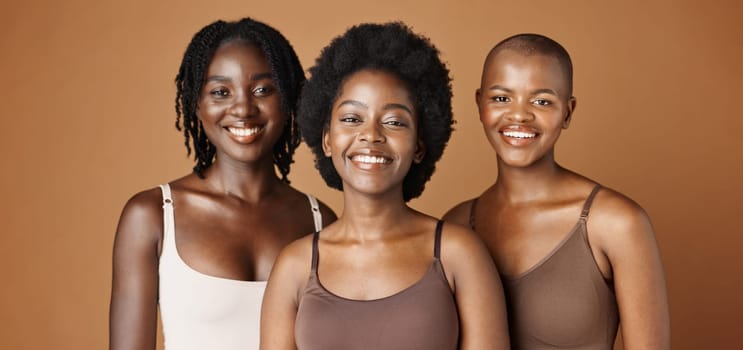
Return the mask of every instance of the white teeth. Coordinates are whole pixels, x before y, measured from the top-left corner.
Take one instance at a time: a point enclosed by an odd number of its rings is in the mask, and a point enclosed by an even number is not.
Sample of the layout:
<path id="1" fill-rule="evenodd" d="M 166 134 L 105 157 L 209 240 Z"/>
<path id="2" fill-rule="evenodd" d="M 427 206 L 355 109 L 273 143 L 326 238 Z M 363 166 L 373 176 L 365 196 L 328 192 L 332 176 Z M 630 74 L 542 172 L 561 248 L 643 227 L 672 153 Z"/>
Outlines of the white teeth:
<path id="1" fill-rule="evenodd" d="M 532 133 L 517 131 L 503 131 L 502 134 L 508 137 L 519 138 L 532 138 L 536 137 L 536 133 Z"/>
<path id="2" fill-rule="evenodd" d="M 363 163 L 376 164 L 382 164 L 390 162 L 385 158 L 383 157 L 370 156 L 366 155 L 357 155 L 352 157 L 353 160 L 359 162 Z"/>
<path id="3" fill-rule="evenodd" d="M 260 131 L 261 128 L 259 127 L 248 128 L 228 127 L 228 131 L 233 134 L 237 136 L 250 136 L 255 134 Z"/>

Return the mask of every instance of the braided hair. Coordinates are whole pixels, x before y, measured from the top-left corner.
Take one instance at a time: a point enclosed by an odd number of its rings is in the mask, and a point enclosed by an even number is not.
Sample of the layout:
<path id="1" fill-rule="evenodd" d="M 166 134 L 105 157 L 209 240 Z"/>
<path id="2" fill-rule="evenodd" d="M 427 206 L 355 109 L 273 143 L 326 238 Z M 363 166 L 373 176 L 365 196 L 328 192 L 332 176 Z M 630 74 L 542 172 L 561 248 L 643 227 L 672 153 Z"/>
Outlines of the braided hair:
<path id="1" fill-rule="evenodd" d="M 264 54 L 271 69 L 272 78 L 277 85 L 280 98 L 280 106 L 287 119 L 281 136 L 273 147 L 273 161 L 280 173 L 282 181 L 289 183 L 288 176 L 294 152 L 300 141 L 300 137 L 295 118 L 299 95 L 305 80 L 305 75 L 297 56 L 290 43 L 280 32 L 268 25 L 250 18 L 244 18 L 238 21 L 230 22 L 219 20 L 206 26 L 194 35 L 185 52 L 175 81 L 177 90 L 175 101 L 176 119 L 175 125 L 178 131 L 183 131 L 188 156 L 193 151 L 196 164 L 192 169 L 200 178 L 204 178 L 203 172 L 212 164 L 217 149 L 208 139 L 203 126 L 196 114 L 199 99 L 209 65 L 215 52 L 220 46 L 232 41 L 241 40 L 256 44 Z"/>

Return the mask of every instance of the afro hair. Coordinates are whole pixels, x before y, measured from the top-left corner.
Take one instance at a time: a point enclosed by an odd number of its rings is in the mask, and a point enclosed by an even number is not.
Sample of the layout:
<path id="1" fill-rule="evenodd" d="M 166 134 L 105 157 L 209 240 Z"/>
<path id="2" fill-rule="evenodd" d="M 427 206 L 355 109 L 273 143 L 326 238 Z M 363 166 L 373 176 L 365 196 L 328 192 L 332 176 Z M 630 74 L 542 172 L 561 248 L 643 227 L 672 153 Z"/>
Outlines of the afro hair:
<path id="1" fill-rule="evenodd" d="M 409 87 L 418 120 L 418 135 L 424 146 L 425 153 L 420 163 L 413 163 L 403 182 L 403 197 L 406 202 L 420 195 L 435 169 L 435 164 L 441 157 L 452 132 L 453 121 L 451 103 L 452 96 L 449 71 L 440 59 L 438 50 L 426 37 L 413 33 L 409 27 L 397 21 L 383 24 L 362 24 L 353 26 L 323 49 L 315 64 L 309 71 L 311 76 L 305 85 L 300 99 L 297 123 L 304 140 L 315 155 L 317 168 L 328 186 L 343 191 L 342 180 L 333 165 L 330 157 L 325 156 L 322 147 L 323 131 L 329 127 L 332 107 L 345 80 L 354 73 L 367 69 L 385 71 L 398 77 Z"/>

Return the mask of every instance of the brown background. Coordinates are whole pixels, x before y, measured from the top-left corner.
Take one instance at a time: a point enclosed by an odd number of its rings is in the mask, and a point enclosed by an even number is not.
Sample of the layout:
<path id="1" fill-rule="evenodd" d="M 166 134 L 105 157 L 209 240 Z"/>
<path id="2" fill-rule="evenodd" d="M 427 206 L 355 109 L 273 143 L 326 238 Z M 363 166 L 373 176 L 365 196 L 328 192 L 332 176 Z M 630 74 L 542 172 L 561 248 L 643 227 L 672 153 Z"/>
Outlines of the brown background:
<path id="1" fill-rule="evenodd" d="M 306 68 L 312 63 L 322 47 L 352 24 L 369 21 L 403 20 L 432 39 L 452 69 L 457 130 L 425 194 L 411 205 L 438 216 L 456 203 L 477 194 L 494 180 L 495 158 L 480 129 L 473 97 L 484 55 L 493 44 L 508 35 L 524 31 L 548 34 L 564 44 L 574 58 L 578 108 L 571 128 L 564 133 L 556 153 L 562 164 L 628 194 L 644 206 L 653 219 L 667 274 L 674 349 L 723 349 L 742 348 L 743 275 L 738 257 L 743 244 L 740 225 L 743 131 L 743 46 L 741 19 L 743 8 L 738 1 L 551 1 L 425 1 L 375 0 L 358 4 L 344 0 L 306 1 L 293 5 L 284 1 L 31 1 L 0 4 L 0 114 L 4 120 L 0 132 L 0 224 L 0 263 L 3 273 L 0 279 L 0 349 L 100 349 L 106 347 L 112 241 L 118 216 L 126 199 L 134 193 L 188 173 L 191 166 L 179 135 L 174 129 L 174 76 L 187 42 L 198 29 L 217 18 L 234 19 L 249 15 L 278 27 L 292 42 Z M 326 189 L 313 167 L 308 150 L 302 145 L 290 175 L 296 187 L 315 194 L 341 212 L 340 194 Z"/>

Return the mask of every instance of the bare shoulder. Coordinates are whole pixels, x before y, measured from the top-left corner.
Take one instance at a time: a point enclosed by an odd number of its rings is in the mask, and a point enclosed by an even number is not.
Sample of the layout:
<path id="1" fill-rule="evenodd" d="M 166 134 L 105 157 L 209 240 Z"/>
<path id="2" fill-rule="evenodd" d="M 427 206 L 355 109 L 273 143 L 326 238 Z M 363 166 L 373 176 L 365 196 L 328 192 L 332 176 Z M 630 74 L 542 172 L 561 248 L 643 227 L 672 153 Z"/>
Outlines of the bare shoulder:
<path id="1" fill-rule="evenodd" d="M 590 235 L 595 238 L 606 252 L 612 247 L 620 247 L 647 240 L 654 240 L 653 229 L 647 214 L 641 206 L 628 197 L 614 190 L 607 188 L 603 188 L 597 194 L 591 207 L 587 227 Z"/>
<path id="2" fill-rule="evenodd" d="M 473 250 L 477 250 L 484 246 L 482 242 L 475 232 L 465 226 L 445 222 L 442 228 L 442 233 L 441 240 L 442 250 L 445 249 L 452 253 L 463 254 L 467 254 Z"/>
<path id="3" fill-rule="evenodd" d="M 447 222 L 453 223 L 465 227 L 469 227 L 470 217 L 473 203 L 475 199 L 471 199 L 460 203 L 455 206 L 445 213 L 442 219 Z"/>
<path id="4" fill-rule="evenodd" d="M 131 210 L 136 211 L 157 209 L 157 211 L 161 211 L 163 199 L 162 191 L 159 187 L 155 187 L 137 193 L 132 196 L 127 202 L 125 206 L 124 210 Z"/>
<path id="5" fill-rule="evenodd" d="M 492 259 L 483 243 L 477 234 L 473 231 L 466 227 L 454 224 L 445 223 L 442 229 L 441 242 L 441 259 L 447 270 L 455 275 L 460 271 L 472 268 L 474 266 L 480 266 L 484 264 L 493 264 Z"/>
<path id="6" fill-rule="evenodd" d="M 135 236 L 140 239 L 159 240 L 162 235 L 163 217 L 162 202 L 162 191 L 158 188 L 153 188 L 138 193 L 131 197 L 125 205 L 120 218 L 117 230 L 117 236 L 122 235 Z"/>
<path id="7" fill-rule="evenodd" d="M 278 258 L 282 260 L 287 264 L 305 264 L 309 265 L 311 262 L 312 246 L 314 234 L 308 234 L 292 242 L 283 248 Z"/>
<path id="8" fill-rule="evenodd" d="M 590 210 L 590 220 L 597 224 L 604 226 L 612 226 L 621 229 L 629 229 L 643 227 L 649 224 L 649 217 L 643 208 L 637 203 L 628 197 L 610 188 L 603 188 L 597 194 Z"/>
<path id="9" fill-rule="evenodd" d="M 303 288 L 305 287 L 310 276 L 312 259 L 312 241 L 314 235 L 310 234 L 296 240 L 283 248 L 276 260 L 272 268 L 268 281 L 266 292 L 264 299 L 264 305 L 269 304 L 289 302 L 296 307 L 299 302 Z"/>
<path id="10" fill-rule="evenodd" d="M 494 288 L 492 282 L 497 280 L 498 273 L 493 260 L 482 242 L 475 232 L 465 227 L 454 224 L 444 224 L 441 239 L 441 263 L 447 278 L 453 291 L 461 291 L 462 287 L 479 285 L 484 288 L 488 285 Z"/>
<path id="11" fill-rule="evenodd" d="M 279 275 L 284 280 L 288 278 L 292 280 L 303 280 L 309 276 L 309 272 L 311 268 L 312 254 L 312 243 L 314 235 L 310 234 L 302 237 L 294 241 L 283 248 L 276 260 L 271 275 Z"/>

